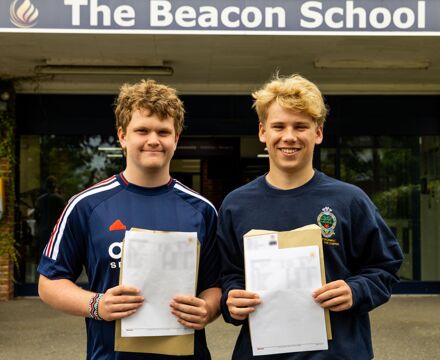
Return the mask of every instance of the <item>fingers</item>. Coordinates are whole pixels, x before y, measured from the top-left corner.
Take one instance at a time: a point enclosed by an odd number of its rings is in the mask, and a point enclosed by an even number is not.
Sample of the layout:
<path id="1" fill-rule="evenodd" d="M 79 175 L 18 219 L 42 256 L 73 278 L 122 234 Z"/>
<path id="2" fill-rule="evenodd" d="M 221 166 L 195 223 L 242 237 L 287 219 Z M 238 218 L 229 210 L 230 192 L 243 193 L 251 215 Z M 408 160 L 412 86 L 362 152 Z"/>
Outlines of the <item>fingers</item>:
<path id="1" fill-rule="evenodd" d="M 243 298 L 254 299 L 259 298 L 259 295 L 256 293 L 250 291 L 237 289 L 234 289 L 229 291 L 228 296 L 230 298 Z"/>
<path id="2" fill-rule="evenodd" d="M 125 318 L 132 315 L 136 312 L 136 309 L 133 309 L 133 310 L 121 312 L 114 312 L 110 313 L 104 317 L 102 317 L 104 315 L 100 315 L 103 319 L 107 321 L 111 321 Z"/>
<path id="3" fill-rule="evenodd" d="M 109 289 L 105 292 L 111 294 L 115 296 L 122 295 L 138 295 L 140 294 L 140 290 L 137 288 L 129 286 L 123 285 L 119 285 Z"/>
<path id="4" fill-rule="evenodd" d="M 133 304 L 128 307 L 135 308 L 137 304 L 142 304 L 145 298 L 140 294 L 140 290 L 136 288 L 120 285 L 107 290 L 103 299 L 108 305 L 131 304 Z"/>
<path id="5" fill-rule="evenodd" d="M 333 281 L 328 283 L 320 288 L 315 290 L 313 293 L 313 295 L 314 297 L 319 295 L 327 291 L 341 287 L 341 286 L 346 283 L 342 280 L 336 280 L 338 281 Z"/>
<path id="6" fill-rule="evenodd" d="M 353 304 L 352 293 L 351 289 L 345 281 L 341 280 L 337 280 L 329 283 L 317 290 L 312 294 L 316 302 L 319 303 L 322 308 L 328 309 L 332 311 L 341 311 L 346 310 L 351 308 Z"/>
<path id="7" fill-rule="evenodd" d="M 189 328 L 198 330 L 203 329 L 206 325 L 208 321 L 208 313 L 206 310 L 201 312 L 197 314 L 187 313 L 183 311 L 172 309 L 171 313 L 175 316 L 176 316 L 178 322 L 184 326 Z"/>
<path id="8" fill-rule="evenodd" d="M 140 303 L 111 303 L 107 302 L 109 303 L 105 304 L 107 311 L 113 313 L 124 312 L 138 309 L 142 304 L 142 302 Z"/>
<path id="9" fill-rule="evenodd" d="M 204 328 L 206 326 L 202 323 L 199 323 L 195 321 L 191 321 L 185 320 L 181 317 L 177 317 L 177 321 L 182 325 L 188 328 L 196 330 L 200 330 Z M 174 315 L 178 316 L 175 314 L 174 314 Z"/>
<path id="10" fill-rule="evenodd" d="M 248 319 L 249 314 L 255 311 L 255 308 L 253 307 L 241 308 L 230 306 L 228 307 L 229 311 L 229 312 L 232 318 L 238 320 L 245 320 L 247 317 Z"/>
<path id="11" fill-rule="evenodd" d="M 261 301 L 258 294 L 249 291 L 243 290 L 231 290 L 228 294 L 227 305 L 229 306 L 230 305 L 238 307 L 244 307 L 255 306 L 261 303 Z"/>
<path id="12" fill-rule="evenodd" d="M 112 320 L 121 319 L 125 317 L 129 316 L 135 313 L 140 306 L 142 306 L 143 302 L 119 303 L 114 303 L 112 299 L 105 299 L 105 296 L 99 304 L 98 312 L 101 317 L 106 320 Z"/>
<path id="13" fill-rule="evenodd" d="M 228 298 L 226 302 L 231 317 L 237 320 L 243 320 L 247 318 L 250 313 L 254 312 L 257 305 L 261 303 L 261 301 L 258 294 L 249 291 L 243 290 L 231 290 L 228 294 Z"/>
<path id="14" fill-rule="evenodd" d="M 191 319 L 193 319 L 196 317 L 206 317 L 208 314 L 205 301 L 199 298 L 190 296 L 176 296 L 170 304 L 170 306 L 174 312 L 189 315 L 187 316 L 182 316 L 189 319 L 188 316 L 192 316 Z"/>
<path id="15" fill-rule="evenodd" d="M 194 296 L 181 295 L 177 295 L 173 297 L 173 302 L 177 304 L 185 304 L 189 306 L 195 306 L 195 307 L 203 305 L 204 301 L 204 300 Z"/>
<path id="16" fill-rule="evenodd" d="M 144 297 L 140 293 L 139 289 L 132 287 L 121 285 L 108 289 L 102 298 L 99 304 L 98 311 L 99 315 L 105 320 L 112 320 L 121 319 L 134 314 L 139 307 L 143 305 Z"/>
<path id="17" fill-rule="evenodd" d="M 209 313 L 207 307 L 206 301 L 202 299 L 192 296 L 176 295 L 170 304 L 171 309 L 171 313 L 177 317 L 177 321 L 184 326 L 193 329 L 199 330 L 204 328 L 208 322 L 209 318 Z"/>

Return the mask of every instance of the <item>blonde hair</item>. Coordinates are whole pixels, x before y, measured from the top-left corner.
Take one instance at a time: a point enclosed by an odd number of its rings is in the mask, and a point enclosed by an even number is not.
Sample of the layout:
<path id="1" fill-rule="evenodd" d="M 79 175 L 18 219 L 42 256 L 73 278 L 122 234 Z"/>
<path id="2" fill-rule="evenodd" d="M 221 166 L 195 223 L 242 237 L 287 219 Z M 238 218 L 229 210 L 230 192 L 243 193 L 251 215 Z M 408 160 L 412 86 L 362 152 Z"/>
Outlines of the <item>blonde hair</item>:
<path id="1" fill-rule="evenodd" d="M 317 86 L 308 80 L 298 74 L 294 74 L 288 77 L 280 77 L 277 73 L 271 81 L 267 83 L 259 90 L 253 93 L 254 102 L 253 107 L 255 107 L 260 122 L 264 124 L 267 118 L 268 108 L 275 102 L 285 109 L 306 114 L 310 116 L 319 127 L 324 124 L 327 113 L 327 109 L 322 95 Z"/>
<path id="2" fill-rule="evenodd" d="M 115 104 L 116 129 L 122 128 L 122 130 L 125 134 L 128 125 L 131 121 L 133 112 L 137 110 L 149 110 L 152 114 L 156 115 L 162 120 L 171 117 L 174 121 L 174 127 L 177 135 L 181 134 L 184 124 L 184 115 L 185 111 L 182 102 L 177 95 L 176 90 L 168 86 L 156 83 L 154 80 L 143 80 L 134 84 L 124 84 L 121 88 Z"/>

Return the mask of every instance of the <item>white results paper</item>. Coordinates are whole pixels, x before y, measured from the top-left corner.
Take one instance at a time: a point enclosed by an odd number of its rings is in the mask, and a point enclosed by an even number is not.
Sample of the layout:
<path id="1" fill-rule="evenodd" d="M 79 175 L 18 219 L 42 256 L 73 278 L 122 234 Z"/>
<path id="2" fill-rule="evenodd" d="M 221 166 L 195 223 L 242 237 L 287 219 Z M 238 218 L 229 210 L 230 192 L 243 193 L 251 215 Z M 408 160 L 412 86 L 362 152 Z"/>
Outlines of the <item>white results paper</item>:
<path id="1" fill-rule="evenodd" d="M 262 303 L 256 307 L 256 311 L 250 314 L 249 321 L 253 352 L 253 356 L 293 352 L 320 350 L 328 349 L 324 310 L 312 299 L 312 292 L 321 286 L 321 272 L 318 246 L 304 246 L 278 249 L 278 237 L 276 233 L 244 237 L 245 258 L 246 290 L 259 293 Z"/>
<path id="2" fill-rule="evenodd" d="M 144 303 L 132 316 L 121 320 L 121 337 L 153 336 L 166 336 L 192 334 L 194 330 L 189 329 L 178 323 L 176 317 L 171 314 L 170 302 L 176 294 L 195 295 L 196 287 L 197 252 L 197 233 L 140 231 L 126 231 L 123 248 L 122 263 L 122 284 L 138 287 L 145 298 Z"/>

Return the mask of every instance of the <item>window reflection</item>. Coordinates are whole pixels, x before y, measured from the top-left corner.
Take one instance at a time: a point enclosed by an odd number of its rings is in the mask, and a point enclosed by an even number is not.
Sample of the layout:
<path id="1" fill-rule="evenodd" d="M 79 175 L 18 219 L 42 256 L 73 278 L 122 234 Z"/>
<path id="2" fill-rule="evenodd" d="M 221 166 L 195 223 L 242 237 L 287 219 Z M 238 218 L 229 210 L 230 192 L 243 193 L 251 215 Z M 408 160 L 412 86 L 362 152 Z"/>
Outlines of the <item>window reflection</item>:
<path id="1" fill-rule="evenodd" d="M 392 230 L 396 235 L 405 254 L 405 260 L 399 274 L 404 280 L 440 280 L 440 136 L 409 136 L 403 137 L 379 136 L 346 137 L 330 138 L 329 146 L 322 146 L 319 151 L 320 169 L 328 175 L 357 185 L 369 195 Z M 80 191 L 124 169 L 124 161 L 116 137 L 99 135 L 89 136 L 21 135 L 20 140 L 20 156 L 17 241 L 21 256 L 16 278 L 18 283 L 35 283 L 37 278 L 36 267 L 40 256 L 36 239 L 37 232 L 35 215 L 36 200 L 44 192 L 43 185 L 49 174 L 58 179 L 58 192 L 66 200 Z M 200 191 L 202 180 L 203 162 L 195 159 L 173 161 L 172 168 L 173 176 Z M 254 164 L 242 162 L 242 171 L 253 178 L 267 171 L 266 164 Z M 81 281 L 87 280 L 83 274 Z"/>
<path id="2" fill-rule="evenodd" d="M 339 176 L 341 180 L 357 185 L 367 193 L 379 209 L 380 213 L 397 237 L 404 253 L 405 259 L 400 272 L 401 279 L 412 280 L 440 280 L 440 275 L 434 262 L 440 258 L 440 253 L 430 254 L 431 259 L 422 253 L 431 245 L 440 241 L 440 233 L 438 228 L 433 228 L 438 221 L 432 221 L 424 214 L 427 210 L 427 205 L 421 192 L 422 166 L 428 169 L 431 178 L 435 177 L 436 166 L 432 164 L 432 155 L 427 154 L 433 151 L 434 146 L 423 147 L 423 141 L 438 141 L 438 137 L 430 137 L 420 138 L 416 136 L 402 136 L 398 137 L 384 136 L 355 136 L 351 137 L 342 137 L 333 142 L 339 145 L 321 149 L 320 161 L 322 170 L 331 176 Z M 431 215 L 440 218 L 440 213 L 438 209 L 432 211 Z M 425 157 L 426 161 L 421 161 Z"/>
<path id="3" fill-rule="evenodd" d="M 48 190 L 44 187 L 45 182 L 48 177 L 54 177 L 57 181 L 57 194 L 65 200 L 86 188 L 121 171 L 125 165 L 116 137 L 99 135 L 89 136 L 22 135 L 20 139 L 20 157 L 19 214 L 18 246 L 21 255 L 17 278 L 18 283 L 35 283 L 37 279 L 36 267 L 41 255 L 40 241 L 47 242 L 48 239 L 38 239 L 42 236 L 37 223 L 38 210 L 36 213 L 37 199 Z M 86 282 L 86 277 L 84 273 L 78 282 Z M 44 209 L 47 213 L 53 210 Z"/>

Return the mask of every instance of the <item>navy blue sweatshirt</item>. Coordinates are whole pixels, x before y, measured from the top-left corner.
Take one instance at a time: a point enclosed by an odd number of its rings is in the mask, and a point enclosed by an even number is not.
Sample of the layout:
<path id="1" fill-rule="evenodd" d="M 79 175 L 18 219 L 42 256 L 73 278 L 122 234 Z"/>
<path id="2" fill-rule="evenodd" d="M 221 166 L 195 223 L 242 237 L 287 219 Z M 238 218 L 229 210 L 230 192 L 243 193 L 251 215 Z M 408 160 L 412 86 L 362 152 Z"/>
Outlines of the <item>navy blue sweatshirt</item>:
<path id="1" fill-rule="evenodd" d="M 247 320 L 239 321 L 231 318 L 226 303 L 228 292 L 233 289 L 245 289 L 244 268 L 243 235 L 251 229 L 261 229 L 279 231 L 286 231 L 311 224 L 316 224 L 321 227 L 323 243 L 326 277 L 327 282 L 344 279 L 352 289 L 353 305 L 351 309 L 340 312 L 330 312 L 333 340 L 329 340 L 329 350 L 262 356 L 255 357 L 261 359 L 344 359 L 368 360 L 373 358 L 369 317 L 368 312 L 389 300 L 392 286 L 398 281 L 397 272 L 403 260 L 402 252 L 394 236 L 366 194 L 357 187 L 329 177 L 316 170 L 314 177 L 303 186 L 290 190 L 282 190 L 271 187 L 262 176 L 229 194 L 225 199 L 220 209 L 217 237 L 222 257 L 222 313 L 225 321 L 237 325 L 243 325 L 233 353 L 233 359 L 253 359 L 252 350 Z"/>

